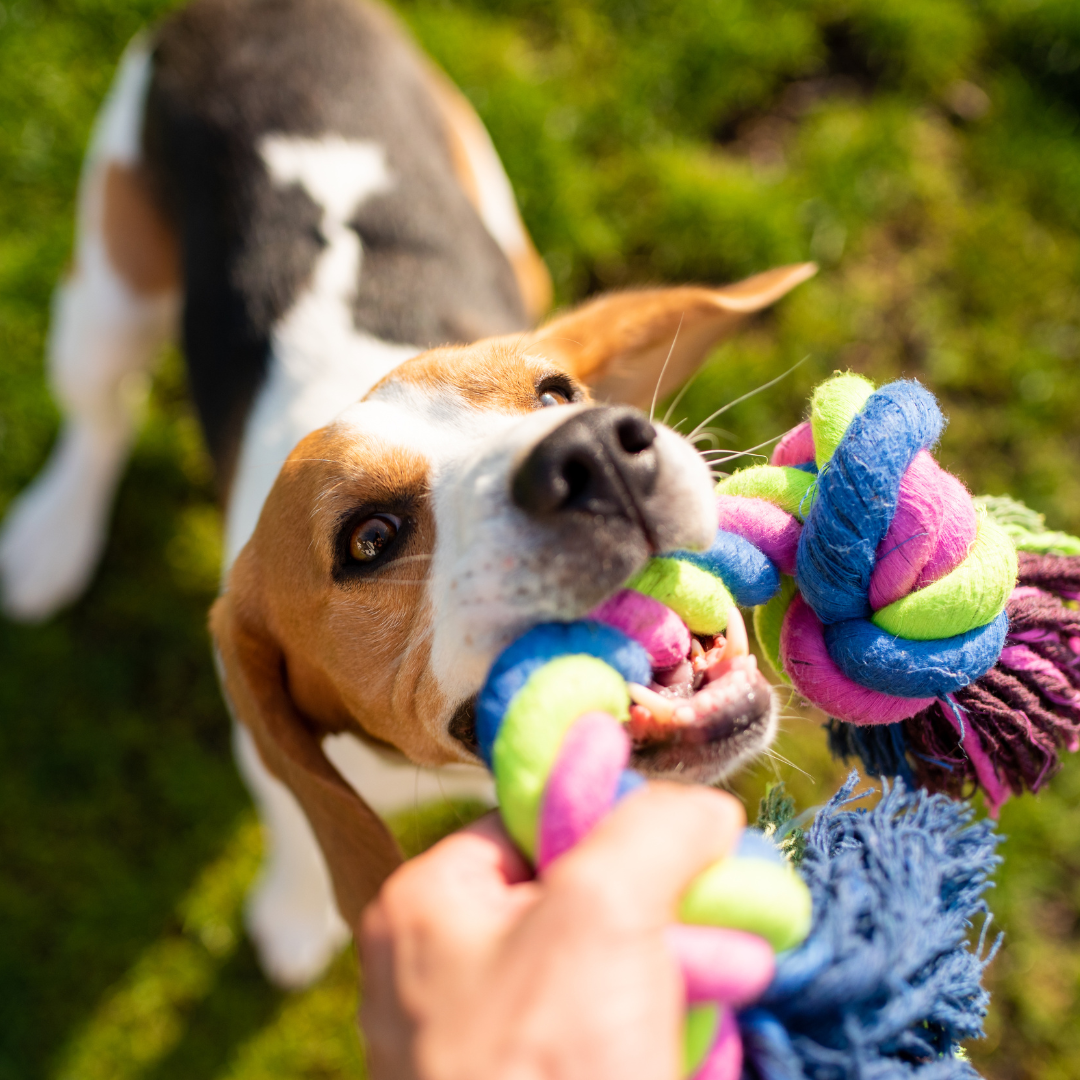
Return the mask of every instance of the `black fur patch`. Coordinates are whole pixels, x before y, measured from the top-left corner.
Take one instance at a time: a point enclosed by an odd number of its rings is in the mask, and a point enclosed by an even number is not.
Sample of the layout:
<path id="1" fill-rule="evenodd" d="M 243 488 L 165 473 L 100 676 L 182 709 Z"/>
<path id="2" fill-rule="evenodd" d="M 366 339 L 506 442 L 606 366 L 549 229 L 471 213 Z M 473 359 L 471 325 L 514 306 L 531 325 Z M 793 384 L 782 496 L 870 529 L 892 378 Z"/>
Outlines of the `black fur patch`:
<path id="1" fill-rule="evenodd" d="M 183 336 L 194 399 L 222 480 L 228 483 L 249 410 L 268 369 L 271 328 L 285 315 L 306 284 L 325 241 L 319 233 L 320 210 L 301 187 L 275 188 L 255 147 L 269 133 L 313 138 L 328 134 L 377 142 L 385 148 L 394 188 L 363 203 L 353 220 L 364 250 L 354 309 L 355 326 L 384 340 L 423 348 L 523 329 L 527 320 L 509 262 L 483 225 L 454 176 L 446 136 L 417 59 L 382 12 L 352 0 L 197 0 L 164 22 L 158 34 L 144 133 L 145 154 L 164 206 L 177 225 L 181 240 L 185 297 Z"/>

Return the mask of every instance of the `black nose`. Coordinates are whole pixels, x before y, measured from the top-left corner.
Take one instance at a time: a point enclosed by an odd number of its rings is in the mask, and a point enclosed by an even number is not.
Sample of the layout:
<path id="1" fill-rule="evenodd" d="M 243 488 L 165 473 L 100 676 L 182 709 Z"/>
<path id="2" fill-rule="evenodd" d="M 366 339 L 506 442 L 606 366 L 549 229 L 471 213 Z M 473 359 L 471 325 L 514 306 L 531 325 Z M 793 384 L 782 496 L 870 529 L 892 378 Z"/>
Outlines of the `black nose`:
<path id="1" fill-rule="evenodd" d="M 577 413 L 541 440 L 532 450 L 514 476 L 512 488 L 513 502 L 530 514 L 544 516 L 565 511 L 581 511 L 596 515 L 642 520 L 641 503 L 654 489 L 657 477 L 656 430 L 640 411 L 626 407 L 596 407 Z"/>

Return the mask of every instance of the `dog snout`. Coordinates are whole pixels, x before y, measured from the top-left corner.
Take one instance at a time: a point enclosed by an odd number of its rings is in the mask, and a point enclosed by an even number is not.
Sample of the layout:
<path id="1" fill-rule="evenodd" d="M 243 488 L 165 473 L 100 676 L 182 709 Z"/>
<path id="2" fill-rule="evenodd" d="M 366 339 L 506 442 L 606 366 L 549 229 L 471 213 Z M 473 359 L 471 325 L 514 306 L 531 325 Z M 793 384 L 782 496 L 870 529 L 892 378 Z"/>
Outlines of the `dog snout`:
<path id="1" fill-rule="evenodd" d="M 515 504 L 531 515 L 543 517 L 574 511 L 605 517 L 617 517 L 643 522 L 642 503 L 655 489 L 659 466 L 655 445 L 656 431 L 644 413 L 628 407 L 601 406 L 576 413 L 536 444 L 513 476 L 512 493 Z"/>

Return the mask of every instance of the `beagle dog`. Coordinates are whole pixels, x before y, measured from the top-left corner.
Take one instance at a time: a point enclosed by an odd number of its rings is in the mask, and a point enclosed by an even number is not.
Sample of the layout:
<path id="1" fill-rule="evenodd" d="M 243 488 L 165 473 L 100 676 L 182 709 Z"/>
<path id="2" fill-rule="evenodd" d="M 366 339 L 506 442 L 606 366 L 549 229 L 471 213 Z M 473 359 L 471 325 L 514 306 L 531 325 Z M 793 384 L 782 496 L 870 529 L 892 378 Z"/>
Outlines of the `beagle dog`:
<path id="1" fill-rule="evenodd" d="M 7 613 L 28 620 L 44 618 L 80 593 L 93 571 L 153 358 L 170 339 L 183 343 L 195 405 L 220 479 L 225 511 L 225 586 L 210 620 L 224 686 L 234 716 L 238 759 L 268 829 L 268 863 L 248 907 L 248 924 L 269 975 L 284 985 L 300 985 L 317 976 L 401 855 L 382 817 L 424 799 L 491 792 L 476 756 L 471 703 L 495 654 L 532 623 L 578 618 L 609 596 L 655 552 L 707 546 L 716 527 L 709 472 L 689 442 L 638 410 L 683 382 L 717 341 L 814 272 L 809 264 L 774 270 L 726 288 L 677 287 L 610 294 L 532 330 L 550 302 L 550 280 L 520 220 L 508 181 L 483 126 L 465 99 L 417 49 L 385 11 L 361 0 L 195 0 L 128 48 L 93 134 L 80 185 L 75 266 L 56 292 L 47 360 L 64 427 L 43 473 L 13 506 L 0 535 L 0 581 Z M 660 772 L 716 781 L 766 747 L 776 721 L 761 677 L 756 698 L 734 689 L 722 723 L 678 745 L 636 747 L 639 762 Z"/>

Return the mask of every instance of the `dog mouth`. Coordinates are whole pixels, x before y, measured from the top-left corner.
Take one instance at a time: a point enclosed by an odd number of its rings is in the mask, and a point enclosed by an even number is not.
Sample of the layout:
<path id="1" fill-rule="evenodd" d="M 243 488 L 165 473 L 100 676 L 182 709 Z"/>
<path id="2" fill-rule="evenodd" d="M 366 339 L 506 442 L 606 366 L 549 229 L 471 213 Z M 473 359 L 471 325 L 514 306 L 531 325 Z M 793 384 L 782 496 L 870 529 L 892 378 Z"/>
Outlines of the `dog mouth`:
<path id="1" fill-rule="evenodd" d="M 653 670 L 650 686 L 628 684 L 632 702 L 628 727 L 633 746 L 631 765 L 648 776 L 715 783 L 766 747 L 774 723 L 772 690 L 750 652 L 746 628 L 739 611 L 733 607 L 725 634 L 712 636 L 692 635 L 689 653 L 675 666 Z"/>
<path id="2" fill-rule="evenodd" d="M 776 722 L 773 690 L 750 651 L 746 627 L 739 609 L 732 605 L 723 634 L 694 633 L 673 609 L 625 587 L 585 615 L 585 619 L 617 628 L 643 646 L 651 661 L 649 684 L 627 683 L 631 703 L 626 728 L 631 740 L 631 767 L 649 777 L 703 783 L 717 783 L 766 750 L 774 735 Z M 476 723 L 477 695 L 459 702 L 448 724 L 448 734 L 473 757 L 480 757 Z"/>
<path id="3" fill-rule="evenodd" d="M 725 635 L 690 635 L 690 645 L 684 658 L 672 666 L 653 669 L 650 685 L 628 684 L 632 704 L 627 729 L 632 741 L 631 766 L 649 777 L 710 783 L 721 780 L 762 752 L 771 740 L 775 724 L 772 688 L 758 669 L 756 659 L 750 652 L 745 625 L 737 608 L 732 609 Z M 449 734 L 470 753 L 478 756 L 474 697 L 460 702 L 449 725 Z"/>

